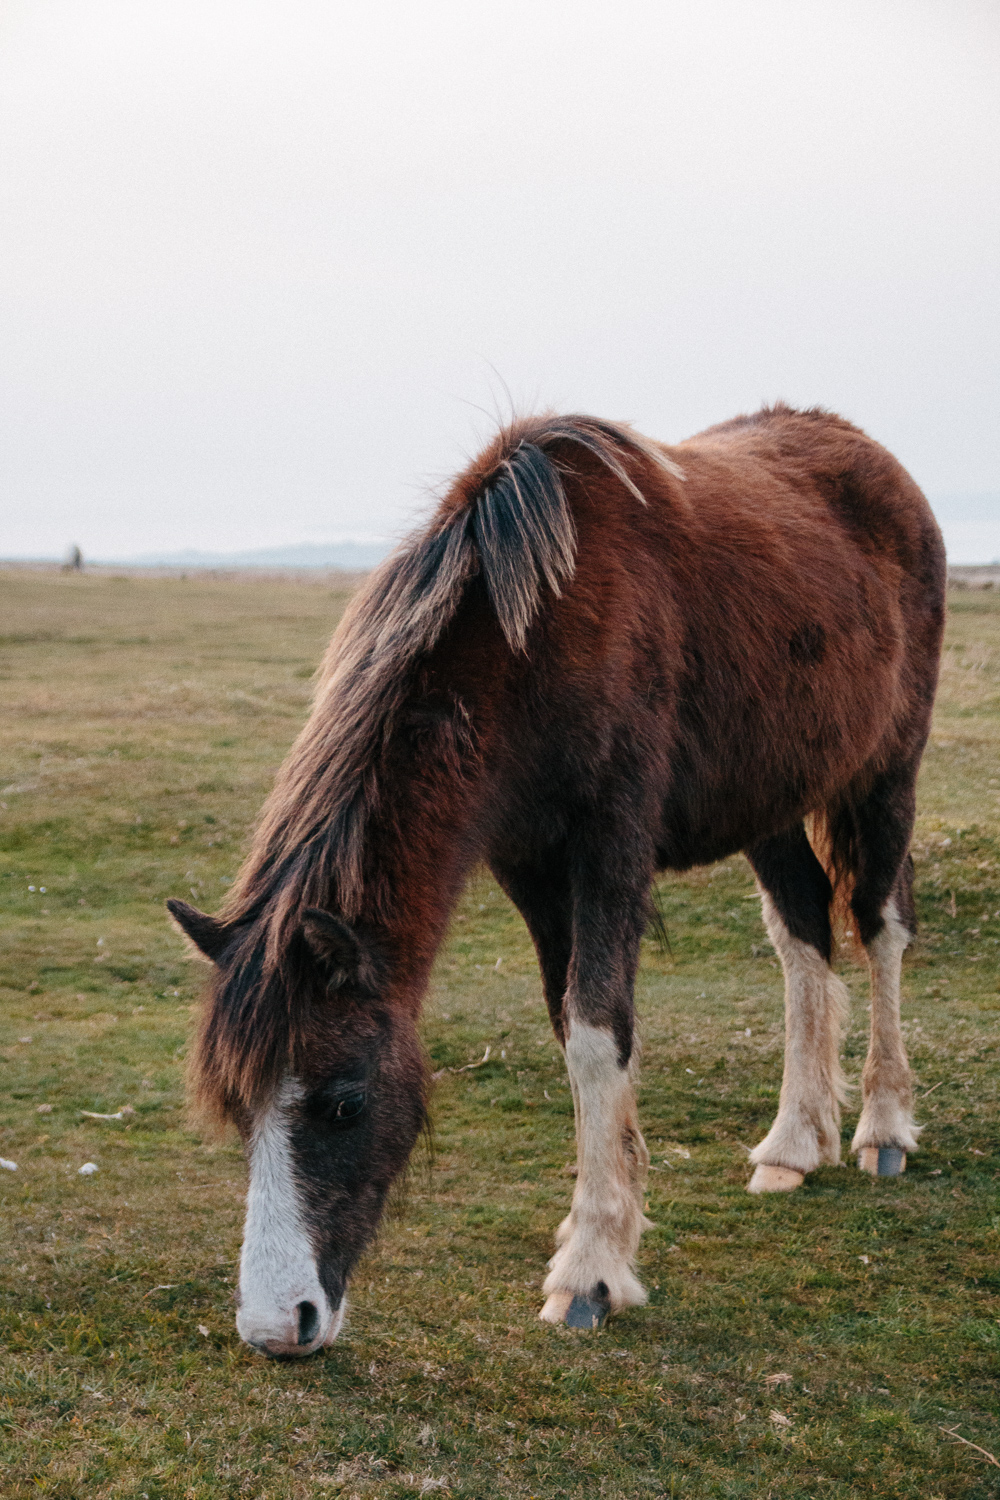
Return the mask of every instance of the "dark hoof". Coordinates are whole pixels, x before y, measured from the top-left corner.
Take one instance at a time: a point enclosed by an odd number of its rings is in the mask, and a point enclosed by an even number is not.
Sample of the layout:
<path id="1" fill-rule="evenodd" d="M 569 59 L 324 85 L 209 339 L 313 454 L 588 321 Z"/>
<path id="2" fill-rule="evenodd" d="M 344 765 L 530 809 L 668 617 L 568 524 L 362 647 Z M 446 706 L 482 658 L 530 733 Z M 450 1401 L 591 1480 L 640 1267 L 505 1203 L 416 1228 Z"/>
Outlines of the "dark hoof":
<path id="1" fill-rule="evenodd" d="M 610 1304 L 607 1300 L 594 1298 L 577 1294 L 573 1298 L 565 1317 L 566 1327 L 594 1330 L 602 1327 L 610 1312 Z"/>
<path id="2" fill-rule="evenodd" d="M 604 1288 L 604 1284 L 600 1282 L 594 1290 L 599 1295 L 591 1296 L 559 1290 L 550 1294 L 539 1316 L 544 1321 L 569 1327 L 590 1330 L 601 1328 L 611 1312 L 610 1299 L 599 1294 Z"/>
<path id="3" fill-rule="evenodd" d="M 894 1177 L 904 1174 L 906 1166 L 906 1154 L 902 1149 L 893 1147 L 866 1147 L 859 1152 L 858 1164 L 860 1169 L 878 1177 Z"/>

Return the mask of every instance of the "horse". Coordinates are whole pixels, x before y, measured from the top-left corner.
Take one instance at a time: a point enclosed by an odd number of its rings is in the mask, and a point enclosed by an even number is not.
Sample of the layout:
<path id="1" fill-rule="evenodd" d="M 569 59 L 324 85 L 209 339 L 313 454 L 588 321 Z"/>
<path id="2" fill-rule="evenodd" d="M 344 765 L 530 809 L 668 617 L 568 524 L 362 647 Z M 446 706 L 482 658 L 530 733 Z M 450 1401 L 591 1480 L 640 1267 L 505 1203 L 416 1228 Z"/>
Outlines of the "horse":
<path id="1" fill-rule="evenodd" d="M 839 901 L 871 968 L 871 1035 L 852 1150 L 867 1170 L 900 1171 L 917 1144 L 910 1071 L 900 1027 L 900 962 L 915 929 L 911 841 L 917 772 L 929 729 L 944 619 L 945 560 L 939 531 L 918 485 L 882 446 L 835 414 L 776 405 L 724 423 L 671 447 L 593 416 L 540 415 L 512 420 L 452 483 L 427 524 L 372 573 L 349 605 L 323 660 L 311 714 L 275 781 L 244 863 L 217 917 L 170 900 L 173 919 L 213 966 L 191 1065 L 194 1104 L 240 1130 L 250 1172 L 235 1321 L 242 1339 L 273 1357 L 306 1356 L 338 1336 L 349 1278 L 427 1119 L 427 1075 L 417 1025 L 433 962 L 469 870 L 484 861 L 527 923 L 575 1102 L 578 1170 L 569 1212 L 556 1233 L 540 1317 L 587 1328 L 646 1298 L 636 1270 L 648 1156 L 636 1115 L 633 991 L 654 876 L 746 853 L 761 892 L 764 923 L 785 972 L 786 1051 L 777 1117 L 752 1154 L 751 1192 L 792 1190 L 823 1163 L 838 1163 L 844 1083 L 838 1058 L 845 990 L 830 966 Z"/>

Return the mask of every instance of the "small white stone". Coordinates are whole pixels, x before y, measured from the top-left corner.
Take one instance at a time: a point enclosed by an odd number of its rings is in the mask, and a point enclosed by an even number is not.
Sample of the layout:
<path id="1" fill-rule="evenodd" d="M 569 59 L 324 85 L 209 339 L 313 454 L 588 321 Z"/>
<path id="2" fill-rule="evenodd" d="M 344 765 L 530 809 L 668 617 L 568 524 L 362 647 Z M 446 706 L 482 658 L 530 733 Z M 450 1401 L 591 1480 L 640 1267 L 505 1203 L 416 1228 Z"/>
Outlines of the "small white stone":
<path id="1" fill-rule="evenodd" d="M 18 1171 L 18 1164 L 11 1160 L 0 1157 L 0 1169 L 11 1171 Z"/>
<path id="2" fill-rule="evenodd" d="M 98 1165 L 92 1162 L 87 1162 L 78 1169 L 78 1175 L 92 1175 L 98 1171 Z"/>

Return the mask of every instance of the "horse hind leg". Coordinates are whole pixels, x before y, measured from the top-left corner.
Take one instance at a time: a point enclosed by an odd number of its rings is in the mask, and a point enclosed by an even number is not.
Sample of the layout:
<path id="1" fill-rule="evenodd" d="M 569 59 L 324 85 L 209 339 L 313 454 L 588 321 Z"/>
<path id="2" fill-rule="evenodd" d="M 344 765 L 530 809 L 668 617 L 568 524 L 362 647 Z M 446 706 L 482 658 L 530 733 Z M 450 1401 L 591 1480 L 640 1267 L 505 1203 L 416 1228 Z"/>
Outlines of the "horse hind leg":
<path id="1" fill-rule="evenodd" d="M 785 1059 L 778 1113 L 769 1132 L 749 1155 L 755 1169 L 747 1190 L 752 1192 L 789 1191 L 801 1185 L 806 1174 L 825 1163 L 840 1163 L 840 1106 L 846 1091 L 838 1057 L 848 996 L 829 966 L 832 939 L 829 911 L 832 888 L 801 827 L 754 845 L 747 853 L 762 890 L 762 914 L 770 938 L 780 958 L 785 978 Z"/>
<path id="2" fill-rule="evenodd" d="M 907 849 L 912 822 L 912 784 L 881 786 L 857 811 L 858 871 L 851 903 L 858 934 L 866 950 L 870 972 L 871 1012 L 869 1049 L 862 1076 L 862 1111 L 852 1143 L 860 1168 L 878 1176 L 897 1175 L 905 1169 L 906 1153 L 916 1149 L 920 1127 L 914 1123 L 912 1076 L 903 1040 L 900 1014 L 902 957 L 916 929 L 912 892 L 913 868 Z"/>

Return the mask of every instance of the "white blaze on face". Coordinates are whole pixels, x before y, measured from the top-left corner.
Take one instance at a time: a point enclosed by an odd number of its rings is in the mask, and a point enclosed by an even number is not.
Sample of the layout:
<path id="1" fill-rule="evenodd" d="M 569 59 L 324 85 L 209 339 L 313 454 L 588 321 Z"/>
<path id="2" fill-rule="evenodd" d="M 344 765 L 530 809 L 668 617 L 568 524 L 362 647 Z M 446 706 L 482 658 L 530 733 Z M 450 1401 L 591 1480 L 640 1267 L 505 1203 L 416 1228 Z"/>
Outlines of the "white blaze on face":
<path id="1" fill-rule="evenodd" d="M 320 1344 L 332 1342 L 342 1323 L 346 1298 L 333 1310 L 319 1279 L 314 1251 L 307 1231 L 300 1192 L 295 1180 L 292 1150 L 290 1109 L 303 1095 L 303 1087 L 296 1079 L 286 1079 L 257 1121 L 248 1145 L 249 1185 L 239 1284 L 240 1304 L 236 1322 L 241 1338 L 272 1353 L 291 1354 L 308 1352 Z"/>

